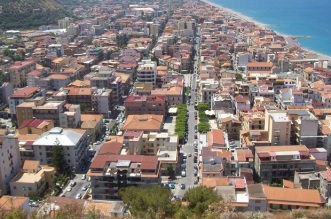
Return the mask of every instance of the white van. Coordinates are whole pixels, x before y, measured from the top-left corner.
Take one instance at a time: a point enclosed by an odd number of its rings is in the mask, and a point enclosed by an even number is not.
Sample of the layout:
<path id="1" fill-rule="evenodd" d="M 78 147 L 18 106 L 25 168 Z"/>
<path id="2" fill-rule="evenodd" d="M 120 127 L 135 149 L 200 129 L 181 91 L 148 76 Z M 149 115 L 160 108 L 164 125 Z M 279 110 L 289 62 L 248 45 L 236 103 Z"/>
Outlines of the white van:
<path id="1" fill-rule="evenodd" d="M 186 177 L 186 171 L 182 171 L 181 174 L 182 177 Z"/>

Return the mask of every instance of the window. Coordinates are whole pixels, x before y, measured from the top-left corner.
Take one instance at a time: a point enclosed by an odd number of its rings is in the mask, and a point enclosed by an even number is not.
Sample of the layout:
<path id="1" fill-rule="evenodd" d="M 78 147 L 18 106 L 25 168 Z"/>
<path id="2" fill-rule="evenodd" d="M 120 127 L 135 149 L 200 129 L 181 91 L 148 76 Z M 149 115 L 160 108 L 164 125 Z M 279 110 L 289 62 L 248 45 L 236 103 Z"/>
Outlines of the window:
<path id="1" fill-rule="evenodd" d="M 15 186 L 13 186 L 13 189 L 16 190 L 18 188 Z"/>
<path id="2" fill-rule="evenodd" d="M 255 200 L 255 203 L 261 203 L 261 200 Z"/>
<path id="3" fill-rule="evenodd" d="M 30 187 L 28 187 L 29 191 L 32 191 L 32 188 Z"/>
<path id="4" fill-rule="evenodd" d="M 40 152 L 40 156 L 42 156 L 42 152 Z"/>

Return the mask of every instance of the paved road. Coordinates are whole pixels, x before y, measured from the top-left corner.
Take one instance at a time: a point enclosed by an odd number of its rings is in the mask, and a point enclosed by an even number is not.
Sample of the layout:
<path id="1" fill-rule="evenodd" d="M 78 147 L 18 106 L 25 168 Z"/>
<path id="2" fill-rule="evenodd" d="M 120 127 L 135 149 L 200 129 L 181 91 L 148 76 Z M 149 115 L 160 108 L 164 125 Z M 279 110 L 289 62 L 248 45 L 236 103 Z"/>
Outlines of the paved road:
<path id="1" fill-rule="evenodd" d="M 190 152 L 192 155 L 191 157 L 187 156 L 186 163 L 186 177 L 182 177 L 177 180 L 177 185 L 173 192 L 175 196 L 182 197 L 189 188 L 195 186 L 194 183 L 198 178 L 194 175 L 194 166 L 198 167 L 198 163 L 194 163 L 194 145 L 193 147 L 194 142 L 199 142 L 198 139 L 195 139 L 195 135 L 199 135 L 195 133 L 195 125 L 197 125 L 197 119 L 196 121 L 194 113 L 197 112 L 194 108 L 194 104 L 197 99 L 196 92 L 195 93 L 196 85 L 196 78 L 198 73 L 197 71 L 198 61 L 194 61 L 194 74 L 190 77 L 191 81 L 191 103 L 188 107 L 188 112 L 189 116 L 188 121 L 188 142 L 182 147 L 180 161 L 183 165 L 183 154 L 188 155 Z M 200 44 L 200 41 L 198 40 L 196 46 L 196 48 L 197 60 L 198 58 Z M 185 189 L 181 189 L 180 186 L 181 184 L 185 184 Z"/>
<path id="2" fill-rule="evenodd" d="M 63 196 L 71 198 L 75 198 L 77 194 L 81 194 L 82 196 L 83 197 L 87 191 L 82 191 L 83 186 L 85 185 L 89 186 L 90 184 L 91 183 L 86 180 L 88 179 L 82 180 L 81 178 L 83 174 L 76 174 L 75 178 L 70 181 L 69 182 L 67 186 L 65 187 L 63 191 L 60 195 L 61 196 Z M 76 182 L 76 185 L 73 187 L 70 186 L 71 181 L 72 182 Z M 68 188 L 70 187 L 73 189 L 69 192 L 67 191 L 67 187 Z"/>

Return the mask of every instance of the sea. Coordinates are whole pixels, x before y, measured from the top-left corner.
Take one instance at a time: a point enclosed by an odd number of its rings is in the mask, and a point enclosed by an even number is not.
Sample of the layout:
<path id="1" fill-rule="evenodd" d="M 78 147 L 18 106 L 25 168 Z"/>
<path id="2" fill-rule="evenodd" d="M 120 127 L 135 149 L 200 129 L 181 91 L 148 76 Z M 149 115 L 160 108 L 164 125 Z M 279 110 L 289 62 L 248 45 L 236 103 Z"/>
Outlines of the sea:
<path id="1" fill-rule="evenodd" d="M 298 36 L 298 40 L 303 48 L 314 51 L 327 56 L 331 56 L 331 0 L 207 0 L 210 2 L 214 3 L 223 7 L 231 9 L 255 20 L 256 21 L 268 25 L 268 29 L 274 30 L 279 33 L 294 36 Z M 310 38 L 302 38 L 302 36 L 306 37 Z"/>

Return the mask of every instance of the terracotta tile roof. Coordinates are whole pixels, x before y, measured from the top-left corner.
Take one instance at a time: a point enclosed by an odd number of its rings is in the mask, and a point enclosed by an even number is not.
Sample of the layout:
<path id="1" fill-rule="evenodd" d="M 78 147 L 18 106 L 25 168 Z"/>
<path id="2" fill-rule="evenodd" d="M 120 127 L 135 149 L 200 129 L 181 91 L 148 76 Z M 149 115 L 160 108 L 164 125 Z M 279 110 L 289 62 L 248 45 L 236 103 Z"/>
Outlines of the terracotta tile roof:
<path id="1" fill-rule="evenodd" d="M 294 188 L 294 183 L 288 180 L 283 179 L 283 187 L 286 188 Z"/>
<path id="2" fill-rule="evenodd" d="M 247 65 L 247 67 L 271 67 L 274 65 L 270 62 L 249 62 Z"/>
<path id="3" fill-rule="evenodd" d="M 25 160 L 22 168 L 24 170 L 32 170 L 37 169 L 40 164 L 40 162 L 36 160 Z"/>
<path id="4" fill-rule="evenodd" d="M 126 131 L 123 136 L 126 137 L 140 137 L 138 136 L 142 135 L 143 132 L 141 131 L 135 132 L 137 131 Z"/>
<path id="5" fill-rule="evenodd" d="M 235 101 L 238 103 L 246 103 L 247 100 L 248 102 L 249 98 L 242 95 L 239 95 L 235 97 Z"/>
<path id="6" fill-rule="evenodd" d="M 223 132 L 222 130 L 214 129 L 211 130 L 212 135 L 212 139 L 211 139 L 213 143 L 213 144 L 224 145 L 225 143 Z"/>
<path id="7" fill-rule="evenodd" d="M 0 198 L 0 207 L 2 211 L 6 212 L 10 211 L 14 208 L 15 209 L 23 207 L 23 205 L 28 199 L 27 197 L 13 196 L 9 196 L 5 195 Z"/>
<path id="8" fill-rule="evenodd" d="M 18 89 L 9 97 L 12 98 L 31 98 L 36 92 L 40 90 L 40 88 L 38 87 L 25 87 L 23 88 Z"/>
<path id="9" fill-rule="evenodd" d="M 81 114 L 81 120 L 82 122 L 95 121 L 99 121 L 103 119 L 103 115 L 91 114 Z"/>
<path id="10" fill-rule="evenodd" d="M 256 152 L 260 154 L 261 153 L 267 153 L 281 151 L 308 151 L 308 148 L 304 145 L 290 145 L 286 146 L 275 146 L 259 147 L 255 147 Z"/>
<path id="11" fill-rule="evenodd" d="M 272 187 L 265 185 L 263 187 L 269 204 L 284 204 L 302 206 L 320 207 L 321 204 L 325 203 L 325 200 L 320 195 L 318 190 L 301 189 L 283 188 L 276 187 Z"/>
<path id="12" fill-rule="evenodd" d="M 142 131 L 157 131 L 161 130 L 162 125 L 163 121 L 163 115 L 158 115 L 150 114 L 148 115 L 144 114 L 146 115 L 130 115 L 128 116 L 126 121 L 122 128 L 122 130 Z"/>
<path id="13" fill-rule="evenodd" d="M 23 122 L 19 128 L 20 129 L 22 129 L 26 127 L 32 127 L 38 129 L 40 129 L 44 127 L 45 126 L 50 125 L 48 124 L 52 123 L 52 120 L 33 119 L 28 119 Z"/>
<path id="14" fill-rule="evenodd" d="M 54 80 L 65 80 L 69 78 L 69 76 L 68 75 L 60 74 L 51 74 L 47 77 Z"/>
<path id="15" fill-rule="evenodd" d="M 66 87 L 65 90 L 68 90 L 68 94 L 67 94 L 68 96 L 75 95 L 91 95 L 91 88 L 80 88 L 70 87 Z"/>
<path id="16" fill-rule="evenodd" d="M 203 177 L 202 180 L 202 185 L 208 187 L 224 186 L 228 186 L 229 180 L 227 177 L 221 177 L 213 178 Z"/>
<path id="17" fill-rule="evenodd" d="M 320 173 L 320 174 L 322 178 L 329 182 L 331 182 L 331 169 L 329 169 L 327 170 Z"/>
<path id="18" fill-rule="evenodd" d="M 82 80 L 75 80 L 75 81 L 70 83 L 68 86 L 71 87 L 90 87 L 91 82 L 88 80 L 80 81 Z"/>
<path id="19" fill-rule="evenodd" d="M 98 154 L 103 155 L 116 155 L 120 154 L 121 149 L 123 144 L 119 142 L 107 142 L 103 144 L 103 145 L 100 149 Z"/>

